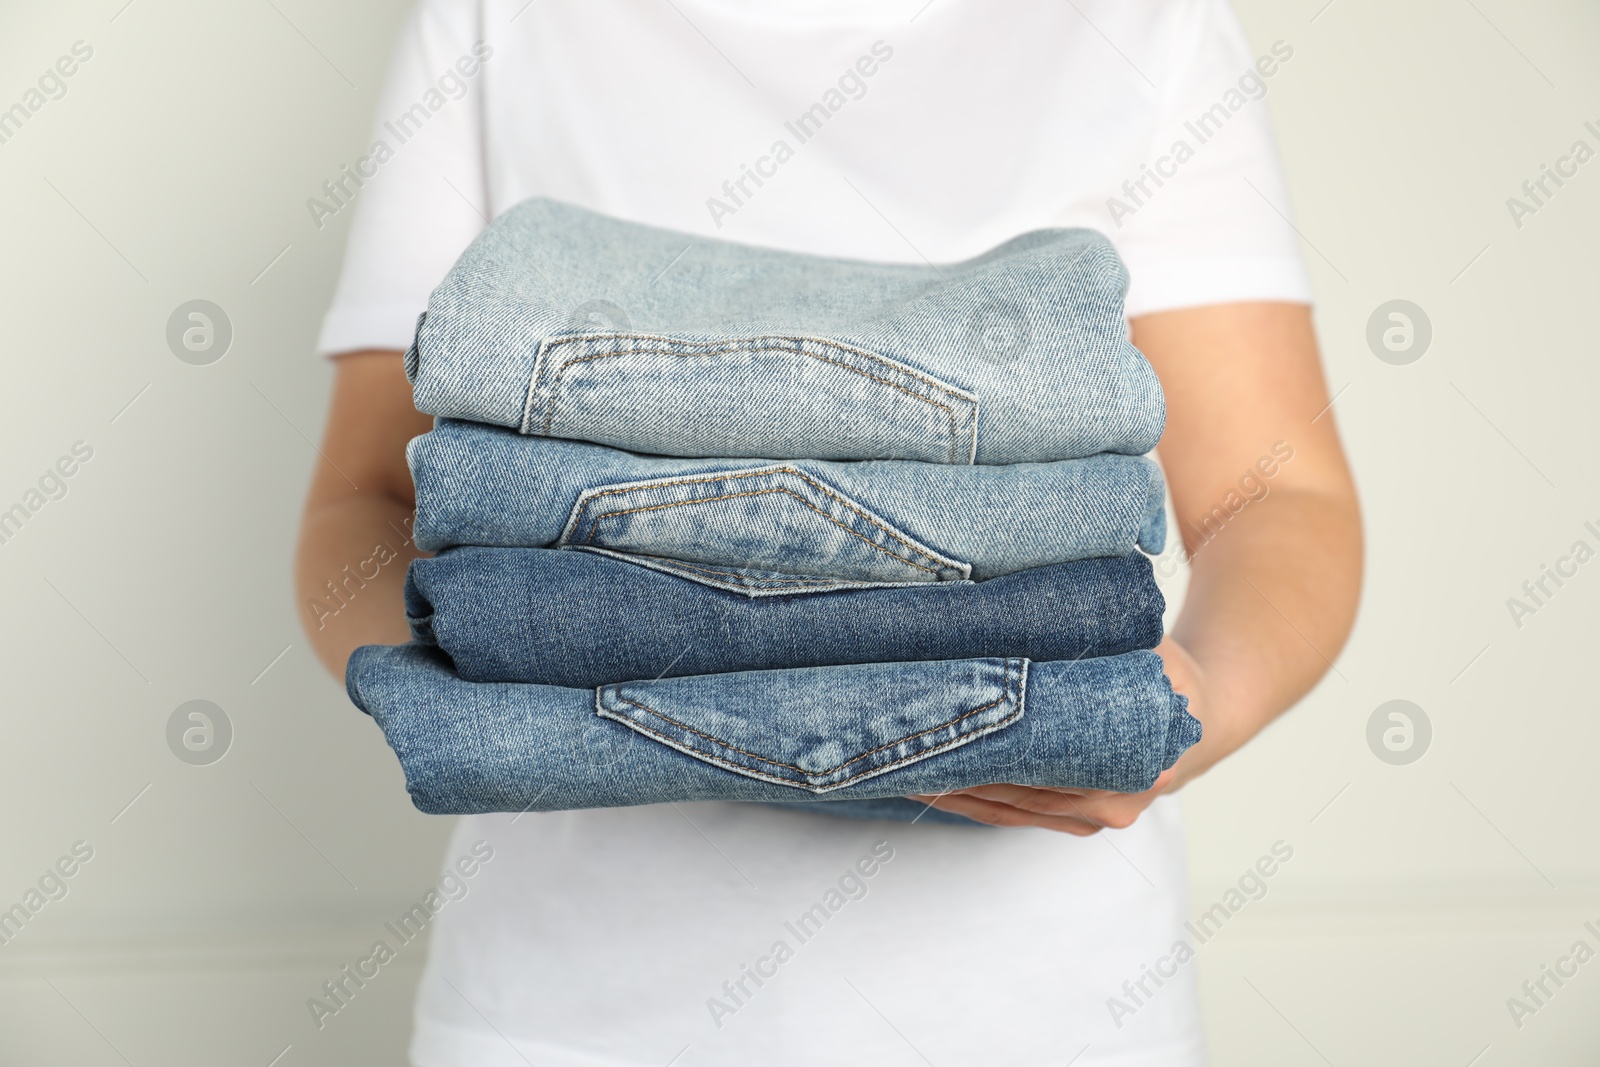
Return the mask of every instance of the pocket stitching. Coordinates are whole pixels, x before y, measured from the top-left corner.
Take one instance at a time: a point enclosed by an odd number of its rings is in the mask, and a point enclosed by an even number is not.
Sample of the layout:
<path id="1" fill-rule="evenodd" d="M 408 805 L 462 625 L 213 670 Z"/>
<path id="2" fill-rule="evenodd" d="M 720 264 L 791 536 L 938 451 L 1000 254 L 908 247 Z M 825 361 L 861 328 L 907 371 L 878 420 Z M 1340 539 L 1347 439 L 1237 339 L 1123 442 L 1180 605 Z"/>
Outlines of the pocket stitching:
<path id="1" fill-rule="evenodd" d="M 803 584 L 822 587 L 835 585 L 843 579 L 823 579 L 807 577 L 797 577 L 795 578 L 771 578 L 749 579 L 758 583 L 773 584 Z M 642 557 L 655 559 L 667 565 L 681 569 L 697 571 L 704 574 L 719 575 L 730 578 L 741 578 L 745 576 L 736 571 L 711 569 L 661 557 Z M 630 555 L 624 552 L 620 555 Z"/>
<path id="2" fill-rule="evenodd" d="M 811 576 L 785 577 L 756 577 L 734 570 L 718 570 L 696 566 L 664 557 L 607 548 L 576 545 L 561 550 L 593 552 L 682 579 L 696 582 L 720 590 L 754 598 L 767 594 L 780 595 L 804 595 L 815 592 L 846 591 L 863 589 L 919 587 L 928 583 L 918 582 L 867 581 Z M 724 577 L 700 578 L 679 572 L 683 570 L 697 570 L 704 574 Z M 787 590 L 770 588 L 779 584 L 798 584 L 799 588 Z M 961 584 L 972 584 L 964 579 Z"/>
<path id="3" fill-rule="evenodd" d="M 703 498 L 687 501 L 678 501 L 643 507 L 608 512 L 596 517 L 591 525 L 591 531 L 584 544 L 591 544 L 599 523 L 605 519 L 622 515 L 680 507 L 689 505 L 777 493 L 788 495 L 847 533 L 860 539 L 870 547 L 879 551 L 904 564 L 937 576 L 939 573 L 937 569 L 905 559 L 821 510 L 791 490 L 781 487 Z"/>
<path id="4" fill-rule="evenodd" d="M 745 348 L 728 341 L 723 348 L 692 351 L 639 348 L 621 352 L 608 352 L 576 357 L 562 362 L 552 377 L 543 434 L 550 435 L 561 377 L 571 368 L 582 363 L 626 355 L 713 356 L 734 353 L 767 352 L 787 352 L 839 366 L 845 370 L 896 389 L 917 400 L 934 406 L 945 412 L 950 425 L 949 442 L 950 463 L 957 463 L 957 443 L 959 435 L 956 409 L 931 398 L 921 396 L 897 383 L 871 374 L 842 361 L 805 351 L 802 343 L 809 342 L 839 349 L 905 374 L 949 396 L 968 399 L 952 387 L 866 351 L 820 338 L 793 338 L 802 345 L 792 349 L 781 347 L 774 342 L 792 339 L 771 336 L 752 338 Z M 590 335 L 546 340 L 533 378 L 536 383 L 543 372 L 543 355 L 558 346 L 597 340 L 638 340 L 638 335 L 621 334 L 607 335 Z M 681 341 L 676 344 L 689 345 L 718 342 Z M 530 389 L 529 400 L 534 396 Z"/>
<path id="5" fill-rule="evenodd" d="M 797 468 L 785 466 L 737 472 L 722 472 L 708 477 L 655 481 L 640 485 L 602 490 L 587 497 L 580 507 L 585 510 L 590 502 L 604 496 L 637 491 L 641 489 L 696 484 L 704 484 L 728 479 L 750 477 L 778 473 L 790 473 L 883 532 L 910 552 L 937 564 L 942 562 L 912 543 L 902 534 L 878 520 L 859 506 Z M 922 566 L 899 556 L 830 516 L 791 491 L 780 487 L 759 492 L 785 492 L 850 534 L 859 537 L 871 546 L 908 565 L 937 574 L 937 569 Z M 758 494 L 748 493 L 683 501 L 606 513 L 592 521 L 590 535 L 583 540 L 585 544 L 591 544 L 600 520 L 618 515 Z M 961 570 L 959 565 L 950 569 Z"/>
<path id="6" fill-rule="evenodd" d="M 816 772 L 757 755 L 680 722 L 656 710 L 622 695 L 619 687 L 613 687 L 613 696 L 660 719 L 730 750 L 767 764 L 795 771 L 809 778 L 826 776 L 876 753 L 950 726 L 1011 699 L 1013 682 L 1018 681 L 1017 660 L 1006 659 L 1004 691 L 1000 698 L 965 712 L 953 719 L 859 754 L 826 771 Z M 938 753 L 958 743 L 973 739 L 963 736 L 924 752 L 909 755 L 879 767 L 868 769 L 831 785 L 830 789 L 844 786 L 862 777 L 875 775 Z M 671 739 L 629 719 L 624 723 L 671 745 Z M 1023 714 L 1020 700 L 1016 711 L 991 725 L 991 730 L 1010 724 Z M 796 784 L 784 779 L 783 784 Z M 597 712 L 603 713 L 603 709 L 597 707 Z"/>

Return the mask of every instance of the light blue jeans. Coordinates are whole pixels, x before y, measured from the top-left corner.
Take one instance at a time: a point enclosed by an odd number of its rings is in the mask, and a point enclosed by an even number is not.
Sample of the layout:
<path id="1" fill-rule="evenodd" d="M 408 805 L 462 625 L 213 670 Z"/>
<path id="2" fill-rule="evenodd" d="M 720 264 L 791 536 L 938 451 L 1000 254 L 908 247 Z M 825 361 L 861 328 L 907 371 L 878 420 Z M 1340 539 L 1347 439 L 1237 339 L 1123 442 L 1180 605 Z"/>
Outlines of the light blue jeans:
<path id="1" fill-rule="evenodd" d="M 1146 458 L 1111 454 L 1044 464 L 957 466 L 901 461 L 830 462 L 817 460 L 693 459 L 639 455 L 583 442 L 525 436 L 508 429 L 444 419 L 431 432 L 412 440 L 407 453 L 416 489 L 415 543 L 429 552 L 457 545 L 588 548 L 686 562 L 715 585 L 713 570 L 763 571 L 860 583 L 981 580 L 1028 568 L 1086 558 L 1162 551 L 1165 536 L 1164 485 L 1158 466 Z"/>
<path id="2" fill-rule="evenodd" d="M 437 814 L 538 811 L 708 800 L 803 802 L 895 798 L 994 783 L 1142 791 L 1200 737 L 1200 724 L 1187 713 L 1185 698 L 1173 692 L 1153 651 L 1051 664 L 998 658 L 748 672 L 629 682 L 587 690 L 528 684 L 465 682 L 454 674 L 436 648 L 367 646 L 353 653 L 346 679 L 351 699 L 376 720 L 400 760 L 411 797 L 421 811 Z"/>
<path id="3" fill-rule="evenodd" d="M 942 266 L 895 265 L 822 258 L 690 236 L 603 216 L 547 199 L 531 199 L 502 214 L 463 254 L 431 298 L 405 362 L 416 405 L 424 413 L 510 427 L 531 435 L 575 439 L 660 455 L 852 460 L 898 459 L 947 464 L 1040 462 L 1114 452 L 1138 456 L 1154 447 L 1165 421 L 1164 401 L 1154 371 L 1127 339 L 1122 307 L 1128 276 L 1107 238 L 1091 230 L 1040 230 L 1020 236 L 971 260 Z"/>

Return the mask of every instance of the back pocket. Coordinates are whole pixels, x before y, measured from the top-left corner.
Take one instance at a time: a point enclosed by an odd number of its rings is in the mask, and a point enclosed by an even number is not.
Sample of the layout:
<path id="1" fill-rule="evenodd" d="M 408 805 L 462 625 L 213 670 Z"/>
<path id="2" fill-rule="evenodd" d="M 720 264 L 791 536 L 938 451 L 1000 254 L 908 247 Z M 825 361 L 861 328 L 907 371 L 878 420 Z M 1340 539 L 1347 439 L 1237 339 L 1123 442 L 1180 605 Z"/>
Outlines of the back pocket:
<path id="1" fill-rule="evenodd" d="M 878 664 L 739 673 L 624 683 L 596 689 L 596 713 L 697 759 L 741 775 L 818 794 L 825 793 L 959 747 L 1017 722 L 1023 717 L 1027 659 L 980 659 L 909 664 Z"/>
<path id="2" fill-rule="evenodd" d="M 972 463 L 976 448 L 978 397 L 897 361 L 844 344 L 817 338 L 765 336 L 734 340 L 696 341 L 630 334 L 588 334 L 544 340 L 530 382 L 521 429 L 525 434 L 586 440 L 634 451 L 667 455 L 844 459 L 891 458 L 955 464 Z"/>
<path id="3" fill-rule="evenodd" d="M 936 552 L 809 473 L 787 464 L 767 467 L 652 480 L 585 490 L 578 499 L 556 545 L 649 556 L 724 569 L 875 583 L 954 581 L 968 578 L 970 565 Z"/>

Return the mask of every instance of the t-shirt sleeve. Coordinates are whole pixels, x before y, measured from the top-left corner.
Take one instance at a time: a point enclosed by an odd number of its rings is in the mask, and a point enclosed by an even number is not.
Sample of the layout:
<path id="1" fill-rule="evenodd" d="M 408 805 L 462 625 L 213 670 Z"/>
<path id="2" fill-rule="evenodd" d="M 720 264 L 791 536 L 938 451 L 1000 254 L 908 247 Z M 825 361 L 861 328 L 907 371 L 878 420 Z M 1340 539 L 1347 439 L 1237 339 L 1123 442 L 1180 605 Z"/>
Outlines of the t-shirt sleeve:
<path id="1" fill-rule="evenodd" d="M 353 212 L 343 267 L 332 304 L 324 319 L 316 348 L 325 356 L 367 348 L 407 348 L 411 342 L 418 315 L 426 309 L 428 297 L 463 250 L 486 225 L 487 206 L 482 122 L 482 65 L 490 56 L 481 43 L 475 4 L 452 0 L 422 0 L 402 28 L 380 98 L 371 145 L 318 198 L 327 209 Z"/>
<path id="2" fill-rule="evenodd" d="M 1234 301 L 1272 300 L 1310 303 L 1312 295 L 1271 126 L 1267 98 L 1295 69 L 1293 44 L 1279 40 L 1256 54 L 1226 0 L 1195 0 L 1183 5 L 1171 39 L 1178 43 L 1162 87 L 1161 112 L 1143 169 L 1106 204 L 1113 221 L 1112 237 L 1129 268 L 1128 315 Z"/>

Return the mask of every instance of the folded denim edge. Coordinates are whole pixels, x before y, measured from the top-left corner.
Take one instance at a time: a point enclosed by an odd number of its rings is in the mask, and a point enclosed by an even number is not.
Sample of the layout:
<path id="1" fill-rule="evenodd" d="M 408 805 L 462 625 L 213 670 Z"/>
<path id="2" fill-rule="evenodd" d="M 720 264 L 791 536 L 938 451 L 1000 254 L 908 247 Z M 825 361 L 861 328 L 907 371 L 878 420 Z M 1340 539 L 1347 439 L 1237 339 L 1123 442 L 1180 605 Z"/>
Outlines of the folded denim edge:
<path id="1" fill-rule="evenodd" d="M 1158 469 L 1152 473 L 1145 505 L 1145 519 L 1138 533 L 1136 542 L 1139 547 L 1152 556 L 1160 555 L 1165 548 L 1168 534 L 1166 507 L 1166 490 L 1165 481 Z"/>
<path id="2" fill-rule="evenodd" d="M 431 599 L 422 589 L 416 577 L 417 569 L 414 565 L 418 560 L 414 559 L 407 567 L 403 590 L 404 611 L 413 643 L 438 648 L 439 644 L 433 625 L 435 610 Z"/>
<path id="3" fill-rule="evenodd" d="M 1162 771 L 1172 767 L 1184 752 L 1199 742 L 1203 734 L 1203 725 L 1188 710 L 1189 701 L 1187 697 L 1171 689 L 1173 712 L 1169 720 L 1166 751 L 1163 756 Z M 1170 679 L 1166 680 L 1170 690 Z"/>
<path id="4" fill-rule="evenodd" d="M 346 694 L 354 706 L 363 713 L 371 717 L 372 713 L 363 698 L 360 689 L 360 679 L 363 673 L 363 663 L 374 655 L 373 650 L 387 646 L 364 645 L 355 649 L 347 662 L 344 679 Z"/>

